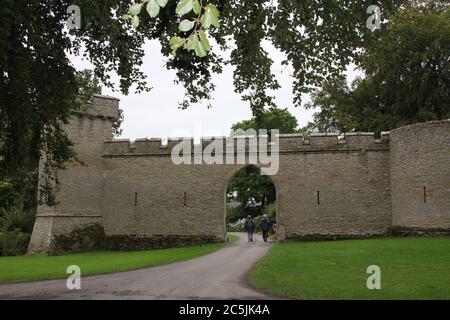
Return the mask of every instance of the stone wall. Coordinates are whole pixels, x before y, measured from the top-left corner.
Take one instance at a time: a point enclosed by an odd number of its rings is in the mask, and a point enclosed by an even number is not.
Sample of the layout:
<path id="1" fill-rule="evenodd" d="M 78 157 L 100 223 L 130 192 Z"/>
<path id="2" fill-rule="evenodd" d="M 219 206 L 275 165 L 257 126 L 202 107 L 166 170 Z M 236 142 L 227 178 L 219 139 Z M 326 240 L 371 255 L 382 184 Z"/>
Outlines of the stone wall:
<path id="1" fill-rule="evenodd" d="M 394 231 L 407 234 L 420 232 L 425 233 L 433 232 L 444 233 L 450 233 L 450 120 L 413 125 L 393 130 L 391 134 L 391 168 L 392 202 L 393 223 Z"/>
<path id="2" fill-rule="evenodd" d="M 389 171 L 389 151 L 388 136 L 384 134 L 383 139 L 376 140 L 372 134 L 357 133 L 347 135 L 340 140 L 337 135 L 314 135 L 306 142 L 302 136 L 294 135 L 280 136 L 280 169 L 278 174 L 271 177 L 277 189 L 279 237 L 289 239 L 330 237 L 337 238 L 381 234 L 387 231 L 391 225 L 391 205 Z M 172 163 L 170 156 L 174 143 L 163 145 L 156 139 L 132 142 L 124 140 L 105 143 L 104 154 L 105 163 L 104 222 L 106 233 L 114 235 L 133 234 L 143 236 L 166 235 L 202 235 L 225 239 L 225 192 L 230 178 L 246 165 L 176 165 Z"/>
<path id="3" fill-rule="evenodd" d="M 161 139 L 117 140 L 111 141 L 111 123 L 117 116 L 118 101 L 114 98 L 95 96 L 88 114 L 76 114 L 66 129 L 80 158 L 88 165 L 70 164 L 67 170 L 60 172 L 59 204 L 53 208 L 39 207 L 29 252 L 46 252 L 53 235 L 64 234 L 83 225 L 97 223 L 103 226 L 113 249 L 141 249 L 219 241 L 223 241 L 226 233 L 225 216 L 225 194 L 230 178 L 248 164 L 252 150 L 250 146 L 242 153 L 227 146 L 234 138 L 204 138 L 198 146 L 192 139 L 184 141 L 193 148 L 184 154 L 188 159 L 200 159 L 193 151 L 206 149 L 212 140 L 222 145 L 224 151 L 232 151 L 232 159 L 244 158 L 239 164 L 173 164 L 170 154 L 182 139 L 169 139 L 167 144 L 163 145 Z M 277 232 L 279 239 L 332 239 L 373 236 L 388 233 L 394 224 L 395 230 L 406 229 L 414 231 L 421 229 L 440 232 L 450 227 L 450 137 L 449 120 L 397 129 L 390 135 L 384 132 L 379 140 L 371 133 L 351 133 L 340 136 L 332 134 L 315 134 L 305 140 L 301 135 L 279 135 L 280 151 L 272 150 L 273 156 L 279 155 L 280 165 L 278 173 L 271 177 L 277 189 Z M 219 159 L 230 159 L 217 149 L 213 154 Z M 422 200 L 425 191 L 426 203 Z"/>

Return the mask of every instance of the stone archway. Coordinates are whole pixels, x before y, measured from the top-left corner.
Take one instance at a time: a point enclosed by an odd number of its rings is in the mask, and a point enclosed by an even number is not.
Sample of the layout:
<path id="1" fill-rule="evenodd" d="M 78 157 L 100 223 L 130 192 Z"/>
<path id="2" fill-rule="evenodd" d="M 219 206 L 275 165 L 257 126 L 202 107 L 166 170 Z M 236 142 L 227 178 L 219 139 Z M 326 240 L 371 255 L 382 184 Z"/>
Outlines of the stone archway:
<path id="1" fill-rule="evenodd" d="M 225 232 L 227 232 L 228 221 L 227 217 L 228 213 L 228 201 L 229 188 L 234 178 L 240 173 L 247 168 L 255 168 L 261 175 L 261 168 L 259 165 L 249 164 L 234 166 L 232 170 L 228 174 L 225 179 L 224 192 L 224 216 Z M 269 201 L 273 199 L 266 199 L 271 204 L 275 204 L 275 215 L 272 219 L 272 222 L 279 222 L 279 206 L 278 199 L 279 201 L 278 182 L 275 176 L 262 176 L 267 178 L 266 183 L 270 183 L 273 187 L 273 192 L 274 194 L 273 201 Z M 264 203 L 261 203 L 261 211 L 258 216 L 263 214 L 262 210 L 267 209 L 267 207 L 264 207 Z M 249 179 L 253 179 L 250 176 Z M 268 194 L 264 196 L 269 196 Z"/>

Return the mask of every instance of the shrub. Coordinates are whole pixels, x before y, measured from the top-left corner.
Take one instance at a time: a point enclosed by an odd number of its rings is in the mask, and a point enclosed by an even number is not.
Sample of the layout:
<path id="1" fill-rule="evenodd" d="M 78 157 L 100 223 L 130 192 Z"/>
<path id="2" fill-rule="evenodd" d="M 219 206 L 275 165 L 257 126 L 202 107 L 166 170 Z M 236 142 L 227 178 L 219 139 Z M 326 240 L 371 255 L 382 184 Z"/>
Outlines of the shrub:
<path id="1" fill-rule="evenodd" d="M 0 231 L 0 251 L 1 255 L 6 256 L 14 256 L 26 254 L 31 235 L 29 233 L 25 233 L 18 229 L 11 231 Z"/>
<path id="2" fill-rule="evenodd" d="M 21 231 L 25 233 L 31 233 L 34 223 L 35 217 L 33 211 L 24 211 L 22 205 L 17 205 L 15 206 L 10 206 L 6 208 L 0 208 L 0 230 L 4 232 L 17 230 Z"/>
<path id="3" fill-rule="evenodd" d="M 231 223 L 228 223 L 227 228 L 228 231 L 231 232 L 242 232 L 246 231 L 244 229 L 245 219 L 241 219 Z"/>
<path id="4" fill-rule="evenodd" d="M 272 222 L 276 222 L 276 212 L 277 208 L 276 206 L 276 202 L 273 202 L 275 203 L 271 203 L 267 208 L 265 208 L 264 212 Z"/>
<path id="5" fill-rule="evenodd" d="M 239 207 L 227 207 L 226 211 L 227 221 L 228 223 L 232 223 L 236 222 L 240 219 L 242 218 L 242 209 Z"/>
<path id="6" fill-rule="evenodd" d="M 4 256 L 12 255 L 12 256 L 25 254 L 27 250 L 34 222 L 34 213 L 29 211 L 24 211 L 22 205 L 16 205 L 14 206 L 9 206 L 5 208 L 0 208 L 0 254 Z"/>

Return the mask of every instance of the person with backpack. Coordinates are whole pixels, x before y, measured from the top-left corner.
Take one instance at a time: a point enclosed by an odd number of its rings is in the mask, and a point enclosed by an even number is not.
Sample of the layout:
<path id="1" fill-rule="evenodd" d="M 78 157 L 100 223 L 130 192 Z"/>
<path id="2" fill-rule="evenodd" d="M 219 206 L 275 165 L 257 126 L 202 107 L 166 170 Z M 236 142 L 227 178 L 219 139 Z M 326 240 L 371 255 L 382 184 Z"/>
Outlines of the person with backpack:
<path id="1" fill-rule="evenodd" d="M 264 242 L 267 242 L 269 232 L 271 225 L 271 223 L 267 215 L 265 214 L 264 214 L 261 220 L 260 225 L 262 232 Z"/>
<path id="2" fill-rule="evenodd" d="M 244 225 L 245 231 L 247 232 L 248 236 L 248 242 L 253 242 L 253 234 L 255 230 L 255 223 L 251 216 L 249 215 L 248 215 Z"/>

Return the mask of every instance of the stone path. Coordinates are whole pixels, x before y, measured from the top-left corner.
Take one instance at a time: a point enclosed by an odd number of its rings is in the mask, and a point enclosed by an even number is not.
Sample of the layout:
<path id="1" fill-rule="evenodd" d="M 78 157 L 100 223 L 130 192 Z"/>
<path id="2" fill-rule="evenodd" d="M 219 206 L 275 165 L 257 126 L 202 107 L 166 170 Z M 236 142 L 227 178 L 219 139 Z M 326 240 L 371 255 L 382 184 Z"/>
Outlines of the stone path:
<path id="1" fill-rule="evenodd" d="M 267 253 L 272 243 L 264 243 L 259 235 L 255 243 L 247 243 L 245 234 L 236 234 L 240 236 L 239 240 L 228 244 L 222 249 L 213 253 L 195 259 L 162 266 L 130 271 L 91 276 L 82 277 L 81 285 L 82 289 L 70 291 L 66 287 L 66 279 L 0 285 L 0 299 L 269 299 L 274 298 L 252 288 L 248 283 L 247 278 L 248 273 L 254 264 Z"/>

